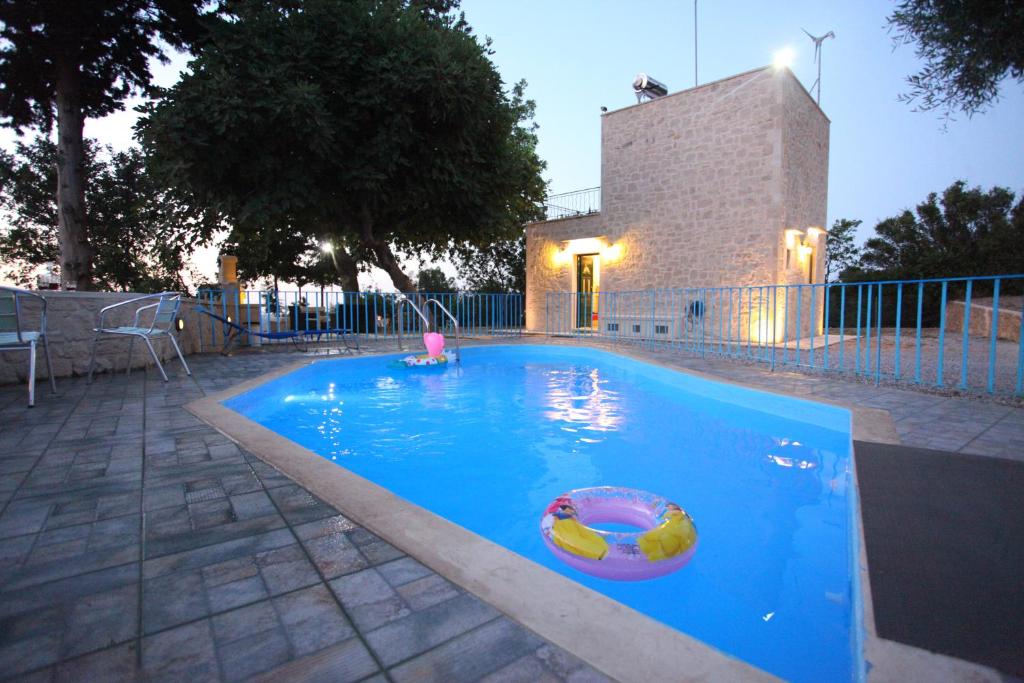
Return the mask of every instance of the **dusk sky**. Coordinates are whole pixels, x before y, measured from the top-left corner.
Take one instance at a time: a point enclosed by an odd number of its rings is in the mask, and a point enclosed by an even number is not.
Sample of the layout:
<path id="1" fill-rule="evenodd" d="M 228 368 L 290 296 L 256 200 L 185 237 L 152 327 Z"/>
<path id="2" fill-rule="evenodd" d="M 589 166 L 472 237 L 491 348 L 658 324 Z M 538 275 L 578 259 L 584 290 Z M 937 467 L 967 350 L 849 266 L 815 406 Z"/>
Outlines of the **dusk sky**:
<path id="1" fill-rule="evenodd" d="M 816 78 L 812 44 L 801 28 L 819 36 L 832 29 L 837 37 L 824 43 L 821 106 L 831 121 L 828 224 L 839 218 L 862 218 L 861 240 L 870 234 L 876 222 L 923 201 L 929 192 L 942 190 L 959 178 L 983 187 L 1006 186 L 1019 195 L 1024 191 L 1024 86 L 1009 79 L 1003 82 L 1001 101 L 971 120 L 960 114 L 944 128 L 939 112 L 917 112 L 896 98 L 906 89 L 905 78 L 919 68 L 912 44 L 895 48 L 885 22 L 895 3 L 878 0 L 851 2 L 798 1 L 769 3 L 750 0 L 698 2 L 698 77 L 701 84 L 770 64 L 774 52 L 788 45 L 796 51 L 793 71 L 808 89 Z M 543 1 L 463 0 L 463 9 L 476 34 L 493 38 L 494 61 L 507 84 L 526 78 L 528 96 L 536 101 L 540 156 L 549 163 L 545 176 L 552 194 L 600 185 L 600 106 L 613 110 L 636 102 L 630 82 L 641 70 L 666 84 L 671 93 L 694 86 L 693 3 L 689 0 L 673 2 Z M 86 134 L 120 148 L 131 144 L 131 126 L 137 116 L 129 110 L 98 121 L 87 121 Z M 157 66 L 156 81 L 164 86 L 173 83 L 188 60 L 178 55 L 170 66 Z M 8 148 L 12 134 L 4 129 L 1 139 Z"/>

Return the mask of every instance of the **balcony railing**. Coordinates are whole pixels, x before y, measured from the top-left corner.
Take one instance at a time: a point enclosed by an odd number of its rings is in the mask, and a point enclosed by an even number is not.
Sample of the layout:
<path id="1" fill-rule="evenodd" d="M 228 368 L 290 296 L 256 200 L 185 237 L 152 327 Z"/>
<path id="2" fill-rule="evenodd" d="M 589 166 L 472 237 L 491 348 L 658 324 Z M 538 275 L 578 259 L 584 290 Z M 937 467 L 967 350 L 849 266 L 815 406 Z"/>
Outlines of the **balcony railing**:
<path id="1" fill-rule="evenodd" d="M 546 219 L 551 220 L 574 217 L 598 213 L 601 206 L 601 187 L 595 187 L 566 193 L 555 194 L 547 196 L 544 204 Z"/>
<path id="2" fill-rule="evenodd" d="M 762 362 L 772 367 L 787 366 L 859 377 L 867 380 L 1009 396 L 1024 396 L 1024 275 L 879 282 L 664 289 L 638 291 L 605 291 L 597 295 L 566 292 L 548 292 L 545 301 L 546 331 L 553 335 L 588 337 L 655 348 Z"/>

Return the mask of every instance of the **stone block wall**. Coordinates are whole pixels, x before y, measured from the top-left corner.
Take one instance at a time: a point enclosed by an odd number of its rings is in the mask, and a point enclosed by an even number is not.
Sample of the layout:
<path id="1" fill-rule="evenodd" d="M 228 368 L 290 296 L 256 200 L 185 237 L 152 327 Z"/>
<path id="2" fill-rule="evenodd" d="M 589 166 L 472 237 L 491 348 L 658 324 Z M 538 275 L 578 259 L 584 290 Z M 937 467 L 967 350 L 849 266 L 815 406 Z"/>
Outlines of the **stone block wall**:
<path id="1" fill-rule="evenodd" d="M 1020 342 L 1022 315 L 1020 307 L 1020 298 L 1007 297 L 1008 301 L 1001 300 L 998 318 L 997 339 Z M 969 335 L 984 338 L 991 338 L 993 309 L 991 298 L 984 302 L 976 303 L 972 301 L 969 322 L 970 329 Z M 965 301 L 948 301 L 946 308 L 946 333 L 958 333 L 963 332 Z"/>
<path id="2" fill-rule="evenodd" d="M 87 373 L 99 311 L 103 307 L 143 295 L 136 293 L 83 292 L 55 292 L 39 292 L 47 298 L 47 333 L 55 376 L 59 378 Z M 98 373 L 112 369 L 124 370 L 126 366 L 128 341 L 106 335 L 98 348 L 96 368 Z M 0 384 L 26 381 L 28 366 L 28 351 L 0 351 Z M 177 334 L 179 343 L 184 354 L 196 353 L 199 349 L 198 327 L 200 316 L 193 311 L 194 302 L 186 299 L 182 303 L 180 317 L 184 320 L 185 328 Z M 109 326 L 130 325 L 137 306 L 128 305 L 111 312 L 104 324 Z M 27 321 L 28 329 L 38 329 L 39 305 L 29 298 L 23 309 L 23 320 Z M 133 354 L 133 367 L 142 367 L 152 362 L 144 343 L 137 339 Z M 153 345 L 164 360 L 178 362 L 168 341 Z M 37 355 L 37 377 L 40 381 L 46 377 L 45 363 L 42 346 L 39 344 Z M 37 385 L 37 392 L 46 389 Z"/>
<path id="3" fill-rule="evenodd" d="M 622 250 L 615 262 L 601 262 L 601 292 L 648 290 L 667 288 L 771 285 L 806 282 L 808 273 L 793 255 L 789 269 L 785 267 L 785 229 L 823 228 L 826 217 L 829 121 L 790 72 L 764 68 L 605 114 L 602 119 L 602 205 L 600 214 L 532 224 L 527 227 L 527 328 L 544 330 L 542 308 L 546 291 L 572 292 L 574 285 L 573 262 L 556 265 L 553 255 L 565 240 L 599 237 Z M 824 263 L 824 234 L 815 238 L 815 282 L 822 282 Z M 754 322 L 746 310 L 737 317 L 738 332 L 744 335 Z"/>

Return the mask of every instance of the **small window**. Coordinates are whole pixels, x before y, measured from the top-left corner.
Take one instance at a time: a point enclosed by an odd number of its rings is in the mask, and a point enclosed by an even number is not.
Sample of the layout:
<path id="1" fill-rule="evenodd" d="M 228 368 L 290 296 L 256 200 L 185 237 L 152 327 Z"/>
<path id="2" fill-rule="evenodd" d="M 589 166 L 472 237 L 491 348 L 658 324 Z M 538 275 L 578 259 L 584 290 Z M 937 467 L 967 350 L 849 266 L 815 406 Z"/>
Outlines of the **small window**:
<path id="1" fill-rule="evenodd" d="M 607 331 L 613 332 L 617 332 L 619 329 L 619 324 L 617 323 L 608 323 L 607 326 Z"/>
<path id="2" fill-rule="evenodd" d="M 641 330 L 641 326 L 639 324 L 635 324 L 631 327 L 633 327 L 633 333 L 635 333 L 639 334 Z"/>
<path id="3" fill-rule="evenodd" d="M 655 334 L 668 334 L 668 325 L 655 325 Z"/>

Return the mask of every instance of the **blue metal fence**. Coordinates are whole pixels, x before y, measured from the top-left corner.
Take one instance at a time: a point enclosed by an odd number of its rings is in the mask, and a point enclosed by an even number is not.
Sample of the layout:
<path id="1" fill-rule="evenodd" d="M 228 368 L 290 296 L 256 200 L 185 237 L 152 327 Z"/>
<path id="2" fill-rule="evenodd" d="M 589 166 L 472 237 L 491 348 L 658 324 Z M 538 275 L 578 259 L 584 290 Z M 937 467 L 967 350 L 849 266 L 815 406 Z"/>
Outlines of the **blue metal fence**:
<path id="1" fill-rule="evenodd" d="M 888 381 L 992 394 L 1024 396 L 1024 323 L 1021 316 L 1024 275 L 918 280 L 613 291 L 588 294 L 550 291 L 543 302 L 547 334 L 586 337 L 681 351 L 764 362 L 772 367 L 787 366 L 866 377 L 878 383 Z"/>
<path id="2" fill-rule="evenodd" d="M 344 291 L 312 288 L 302 290 L 276 290 L 248 289 L 227 292 L 219 289 L 200 289 L 197 294 L 198 303 L 219 315 L 255 332 L 273 332 L 305 331 L 323 341 L 344 334 L 357 335 L 362 339 L 390 339 L 423 332 L 424 323 L 411 307 L 398 305 L 399 293 Z M 432 328 L 445 334 L 454 334 L 453 321 L 437 314 L 436 308 L 422 306 L 429 298 L 437 299 L 458 321 L 461 336 L 513 336 L 522 334 L 525 313 L 523 295 L 519 293 L 448 292 L 407 294 L 408 298 L 422 309 L 432 322 Z M 222 324 L 210 318 L 201 322 L 200 344 L 216 346 L 223 337 Z M 255 343 L 276 343 L 253 336 L 250 340 Z"/>

